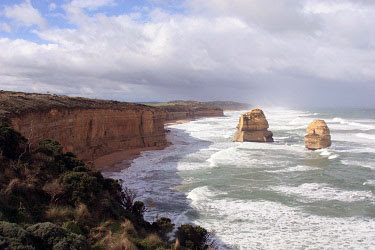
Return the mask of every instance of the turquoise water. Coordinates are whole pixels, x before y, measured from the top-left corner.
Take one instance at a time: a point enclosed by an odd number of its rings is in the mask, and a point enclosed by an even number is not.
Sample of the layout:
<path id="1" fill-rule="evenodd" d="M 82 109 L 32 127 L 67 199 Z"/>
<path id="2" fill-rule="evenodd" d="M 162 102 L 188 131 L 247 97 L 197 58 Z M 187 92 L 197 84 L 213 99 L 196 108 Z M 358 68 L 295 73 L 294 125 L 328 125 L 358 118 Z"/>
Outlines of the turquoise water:
<path id="1" fill-rule="evenodd" d="M 239 115 L 244 112 L 227 112 L 226 117 L 202 119 L 188 123 L 170 126 L 171 132 L 167 135 L 173 145 L 161 151 L 143 152 L 141 156 L 133 161 L 131 167 L 119 173 L 106 173 L 107 176 L 124 179 L 127 186 L 138 191 L 139 198 L 151 207 L 145 218 L 151 221 L 160 216 L 171 217 L 176 224 L 193 222 L 216 232 L 219 249 L 375 249 L 375 110 L 346 109 L 296 110 L 281 108 L 264 108 L 271 130 L 274 134 L 275 143 L 236 143 L 232 141 Z M 329 149 L 309 151 L 304 148 L 303 138 L 307 126 L 313 119 L 325 119 L 331 130 L 332 145 Z"/>

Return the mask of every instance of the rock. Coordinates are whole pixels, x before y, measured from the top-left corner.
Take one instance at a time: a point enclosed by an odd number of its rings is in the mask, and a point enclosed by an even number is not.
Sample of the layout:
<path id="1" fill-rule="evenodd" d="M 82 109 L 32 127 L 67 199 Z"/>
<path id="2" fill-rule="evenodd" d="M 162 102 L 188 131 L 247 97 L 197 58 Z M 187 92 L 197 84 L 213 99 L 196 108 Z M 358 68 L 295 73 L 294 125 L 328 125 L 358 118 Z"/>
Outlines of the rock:
<path id="1" fill-rule="evenodd" d="M 272 139 L 273 133 L 270 131 L 268 131 L 269 125 L 262 110 L 258 109 L 255 109 L 251 111 L 240 116 L 239 123 L 233 141 L 240 142 L 273 142 L 273 137 Z"/>
<path id="2" fill-rule="evenodd" d="M 331 144 L 331 140 L 330 131 L 327 125 L 324 120 L 315 120 L 308 126 L 307 130 L 307 134 L 304 138 L 306 148 L 311 150 L 315 150 L 329 147 Z"/>

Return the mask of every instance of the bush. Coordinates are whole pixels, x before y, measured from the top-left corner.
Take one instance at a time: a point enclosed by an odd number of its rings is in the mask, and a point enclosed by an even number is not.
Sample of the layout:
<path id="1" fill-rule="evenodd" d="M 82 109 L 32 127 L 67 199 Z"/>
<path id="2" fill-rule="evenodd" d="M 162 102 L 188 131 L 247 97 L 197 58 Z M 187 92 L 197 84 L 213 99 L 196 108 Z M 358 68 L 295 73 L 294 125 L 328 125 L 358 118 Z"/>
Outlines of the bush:
<path id="1" fill-rule="evenodd" d="M 28 222 L 34 222 L 39 220 L 43 215 L 46 204 L 48 204 L 49 198 L 43 190 L 34 183 L 32 183 L 16 178 L 15 179 L 11 179 L 5 189 L 2 190 L 6 197 L 7 203 L 7 207 L 16 209 L 16 214 L 13 214 L 13 219 L 10 220 L 16 221 L 16 217 L 22 217 L 22 220 L 26 220 Z"/>
<path id="2" fill-rule="evenodd" d="M 161 217 L 162 218 L 158 218 L 157 221 L 152 224 L 152 225 L 163 239 L 167 238 L 167 234 L 173 231 L 174 225 L 169 218 Z"/>
<path id="3" fill-rule="evenodd" d="M 27 230 L 29 232 L 36 238 L 36 240 L 42 249 L 67 250 L 82 250 L 89 249 L 89 246 L 87 242 L 84 237 L 73 233 L 70 233 L 66 230 L 56 225 L 49 222 L 39 223 L 28 227 Z"/>
<path id="4" fill-rule="evenodd" d="M 142 239 L 141 245 L 144 249 L 151 250 L 155 249 L 162 246 L 163 244 L 162 240 L 161 240 L 157 234 L 149 234 L 143 241 Z"/>
<path id="5" fill-rule="evenodd" d="M 125 220 L 121 225 L 121 227 L 123 231 L 124 234 L 125 232 L 125 234 L 130 236 L 135 237 L 137 236 L 137 232 L 132 222 L 128 220 Z"/>
<path id="6" fill-rule="evenodd" d="M 101 243 L 101 247 L 102 249 L 115 250 L 138 250 L 138 249 L 126 236 L 122 235 L 109 233 L 102 241 Z"/>
<path id="7" fill-rule="evenodd" d="M 180 245 L 189 249 L 199 250 L 200 249 L 207 249 L 208 245 L 206 244 L 209 236 L 208 231 L 203 228 L 199 226 L 195 226 L 187 224 L 185 224 L 180 226 L 176 232 L 176 237 L 179 241 Z"/>
<path id="8" fill-rule="evenodd" d="M 18 159 L 18 158 L 24 150 L 21 147 L 21 145 L 27 142 L 26 138 L 21 135 L 21 134 L 10 127 L 9 126 L 9 125 L 5 123 L 1 123 L 0 126 L 0 155 L 4 156 L 12 160 Z"/>
<path id="9" fill-rule="evenodd" d="M 48 139 L 47 139 L 39 142 L 39 148 L 37 151 L 45 154 L 45 155 L 53 157 L 54 156 L 62 154 L 62 147 L 60 143 L 56 141 Z"/>
<path id="10" fill-rule="evenodd" d="M 135 201 L 132 208 L 132 213 L 136 216 L 140 218 L 143 218 L 143 215 L 146 210 L 146 209 L 143 202 L 139 201 Z"/>
<path id="11" fill-rule="evenodd" d="M 74 222 L 72 221 L 68 221 L 70 222 L 66 222 L 63 224 L 63 228 L 64 228 L 68 231 L 72 233 L 74 233 L 78 235 L 83 235 L 83 233 L 80 228 L 79 225 L 78 225 Z"/>
<path id="12" fill-rule="evenodd" d="M 74 214 L 73 210 L 71 207 L 63 206 L 52 206 L 50 207 L 49 207 L 45 214 L 46 219 L 53 222 L 65 222 L 70 220 L 73 218 L 73 214 Z"/>
<path id="13" fill-rule="evenodd" d="M 28 232 L 16 224 L 2 221 L 0 223 L 0 249 L 10 249 L 8 250 L 16 249 L 20 249 L 29 250 L 35 249 L 33 245 L 34 244 L 32 235 Z"/>
<path id="14" fill-rule="evenodd" d="M 95 223 L 93 221 L 95 220 L 88 209 L 86 205 L 82 203 L 81 203 L 79 204 L 78 204 L 75 210 L 75 220 L 78 225 L 83 226 L 89 226 Z"/>
<path id="15" fill-rule="evenodd" d="M 55 141 L 51 140 L 44 140 L 39 143 L 39 147 L 36 152 L 46 155 L 48 160 L 43 168 L 43 171 L 56 177 L 57 176 L 68 171 L 83 172 L 89 172 L 89 169 L 85 166 L 83 162 L 76 158 L 76 157 L 72 152 L 63 153 L 61 144 Z"/>
<path id="16" fill-rule="evenodd" d="M 63 186 L 64 197 L 66 202 L 72 205 L 79 203 L 83 203 L 82 202 L 87 204 L 91 202 L 98 194 L 101 190 L 101 186 L 98 181 L 97 177 L 93 176 L 88 173 L 84 172 L 68 172 L 62 176 L 61 179 Z"/>

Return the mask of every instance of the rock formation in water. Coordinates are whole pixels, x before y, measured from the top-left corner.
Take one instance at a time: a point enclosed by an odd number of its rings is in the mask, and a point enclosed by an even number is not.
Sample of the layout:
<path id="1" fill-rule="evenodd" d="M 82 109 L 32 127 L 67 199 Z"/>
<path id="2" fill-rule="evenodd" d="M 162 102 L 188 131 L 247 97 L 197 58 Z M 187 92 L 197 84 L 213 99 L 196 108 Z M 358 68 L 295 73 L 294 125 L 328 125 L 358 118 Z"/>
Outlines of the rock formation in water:
<path id="1" fill-rule="evenodd" d="M 41 139 L 52 139 L 58 141 L 62 144 L 64 151 L 71 151 L 87 163 L 102 156 L 124 150 L 166 146 L 167 142 L 165 137 L 164 124 L 166 114 L 163 110 L 145 105 L 114 101 L 52 95 L 35 94 L 0 91 L 0 118 L 8 120 L 12 127 L 28 138 L 32 145 L 36 146 Z"/>
<path id="2" fill-rule="evenodd" d="M 269 126 L 264 114 L 262 110 L 259 109 L 255 109 L 251 111 L 240 116 L 239 123 L 237 127 L 237 130 L 234 137 L 234 141 L 239 142 L 273 142 L 273 137 L 272 139 L 273 133 L 270 131 L 268 131 Z"/>
<path id="3" fill-rule="evenodd" d="M 307 128 L 307 134 L 304 138 L 306 148 L 311 150 L 315 150 L 329 147 L 331 144 L 331 140 L 330 131 L 327 125 L 324 120 L 314 120 Z"/>

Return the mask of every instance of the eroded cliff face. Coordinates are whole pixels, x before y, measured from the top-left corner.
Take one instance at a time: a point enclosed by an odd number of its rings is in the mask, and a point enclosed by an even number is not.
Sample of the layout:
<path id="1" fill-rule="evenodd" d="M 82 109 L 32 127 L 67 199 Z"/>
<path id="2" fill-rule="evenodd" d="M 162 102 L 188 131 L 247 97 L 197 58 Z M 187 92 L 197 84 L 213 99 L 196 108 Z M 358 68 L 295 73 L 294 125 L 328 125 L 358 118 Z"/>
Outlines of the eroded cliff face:
<path id="1" fill-rule="evenodd" d="M 65 97 L 58 97 L 54 96 L 48 99 L 48 95 L 42 95 L 28 94 L 22 95 L 18 93 L 10 97 L 0 96 L 0 103 L 3 115 L 7 117 L 13 127 L 30 140 L 32 145 L 37 145 L 40 140 L 45 139 L 51 139 L 59 141 L 63 146 L 65 151 L 69 151 L 75 153 L 78 157 L 87 162 L 91 161 L 99 157 L 119 151 L 140 148 L 166 146 L 167 142 L 165 138 L 164 123 L 166 117 L 166 113 L 159 109 L 143 105 L 88 99 L 81 99 Z M 8 104 L 14 102 L 16 103 L 13 107 L 17 105 L 17 109 L 6 108 Z M 71 105 L 73 101 L 76 105 Z M 0 95 L 4 95 L 3 91 Z"/>
<path id="2" fill-rule="evenodd" d="M 46 112 L 34 113 L 29 113 L 25 115 L 12 118 L 11 123 L 13 127 L 30 140 L 33 144 L 37 144 L 40 140 L 48 138 L 59 141 L 63 146 L 65 151 L 69 151 L 75 153 L 80 158 L 85 161 L 93 160 L 101 156 L 118 151 L 137 148 L 167 145 L 166 144 L 163 125 L 165 117 L 164 113 L 151 110 L 121 110 L 101 109 L 83 110 L 85 109 L 71 110 L 62 110 L 52 109 Z"/>

